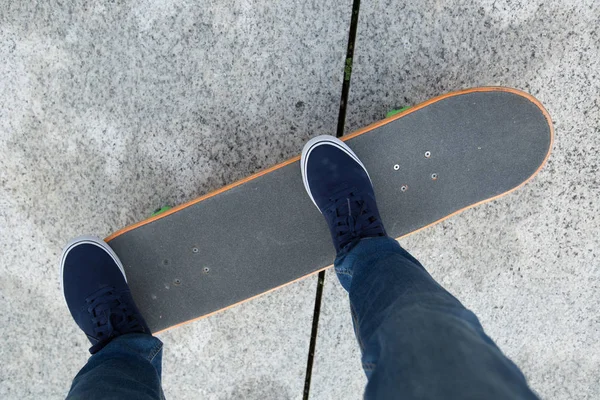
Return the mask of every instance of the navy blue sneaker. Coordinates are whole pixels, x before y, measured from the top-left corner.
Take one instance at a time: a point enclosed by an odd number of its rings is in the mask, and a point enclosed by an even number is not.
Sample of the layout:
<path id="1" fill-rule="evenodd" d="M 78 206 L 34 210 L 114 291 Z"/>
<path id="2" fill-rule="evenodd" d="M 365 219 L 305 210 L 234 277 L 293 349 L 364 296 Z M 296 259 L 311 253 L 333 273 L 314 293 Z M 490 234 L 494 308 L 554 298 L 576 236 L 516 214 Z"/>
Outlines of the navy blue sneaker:
<path id="1" fill-rule="evenodd" d="M 127 333 L 151 333 L 133 300 L 126 279 L 123 266 L 115 253 L 103 240 L 92 237 L 81 237 L 71 241 L 63 251 L 61 259 L 61 278 L 64 296 L 68 307 L 75 321 L 87 336 L 91 343 L 90 353 L 94 354 L 100 350 L 114 338 Z"/>
<path id="2" fill-rule="evenodd" d="M 342 141 L 332 136 L 324 135 L 311 139 L 303 148 L 301 159 L 301 169 L 304 185 L 310 197 L 327 221 L 337 254 L 349 251 L 361 238 L 387 236 L 378 211 L 373 186 L 366 169 L 353 151 Z"/>

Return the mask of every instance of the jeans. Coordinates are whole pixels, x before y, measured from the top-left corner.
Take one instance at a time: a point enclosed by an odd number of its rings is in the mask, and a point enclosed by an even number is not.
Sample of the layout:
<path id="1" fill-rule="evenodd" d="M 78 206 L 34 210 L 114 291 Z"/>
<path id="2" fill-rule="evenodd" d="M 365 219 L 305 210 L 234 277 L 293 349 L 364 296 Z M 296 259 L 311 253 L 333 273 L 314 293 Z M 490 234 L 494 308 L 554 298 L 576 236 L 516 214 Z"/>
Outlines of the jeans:
<path id="1" fill-rule="evenodd" d="M 343 287 L 349 292 L 351 312 L 357 339 L 362 352 L 362 362 L 368 381 L 364 395 L 366 399 L 537 399 L 517 366 L 508 359 L 485 333 L 476 316 L 436 282 L 419 263 L 392 238 L 383 237 L 364 239 L 346 253 L 338 256 L 335 262 L 335 271 Z M 91 399 L 122 398 L 130 400 L 163 398 L 160 382 L 162 342 L 149 335 L 131 334 L 118 337 L 91 358 L 73 382 L 68 399 Z"/>
<path id="2" fill-rule="evenodd" d="M 508 359 L 485 333 L 476 316 L 436 282 L 416 259 L 403 249 L 394 239 L 384 237 L 363 239 L 346 254 L 339 255 L 335 262 L 335 269 L 342 286 L 349 292 L 351 311 L 356 336 L 362 352 L 362 364 L 368 379 L 364 399 L 538 399 L 527 385 L 525 377 L 515 364 Z"/>
<path id="3" fill-rule="evenodd" d="M 148 334 L 133 333 L 117 337 L 98 352 L 90 357 L 87 363 L 74 379 L 67 399 L 78 400 L 114 399 L 139 400 L 164 399 L 161 384 L 162 341 Z"/>

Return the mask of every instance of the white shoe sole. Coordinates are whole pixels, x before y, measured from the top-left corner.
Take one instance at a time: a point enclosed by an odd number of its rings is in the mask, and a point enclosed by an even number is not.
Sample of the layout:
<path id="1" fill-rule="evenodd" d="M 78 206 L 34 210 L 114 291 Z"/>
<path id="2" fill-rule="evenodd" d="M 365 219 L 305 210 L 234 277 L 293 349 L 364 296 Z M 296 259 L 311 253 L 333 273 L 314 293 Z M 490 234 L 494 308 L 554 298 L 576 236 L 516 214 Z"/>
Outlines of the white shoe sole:
<path id="1" fill-rule="evenodd" d="M 124 268 L 121 262 L 116 254 L 108 244 L 103 240 L 99 238 L 92 236 L 81 236 L 70 240 L 63 250 L 60 261 L 60 274 L 61 288 L 66 304 L 66 299 L 64 296 L 64 266 L 66 258 L 69 252 L 78 245 L 85 244 L 91 244 L 101 248 L 107 252 L 115 262 L 120 270 L 126 282 L 127 282 L 127 278 L 125 274 Z"/>
<path id="2" fill-rule="evenodd" d="M 311 192 L 306 173 L 306 166 L 311 152 L 320 145 L 331 145 L 336 147 L 343 151 L 354 159 L 363 169 L 371 181 L 370 177 L 367 170 L 358 157 L 344 142 L 337 138 L 330 135 L 321 135 L 309 140 L 304 146 L 301 157 L 301 172 L 304 186 L 309 196 L 319 211 L 320 210 L 313 197 Z"/>

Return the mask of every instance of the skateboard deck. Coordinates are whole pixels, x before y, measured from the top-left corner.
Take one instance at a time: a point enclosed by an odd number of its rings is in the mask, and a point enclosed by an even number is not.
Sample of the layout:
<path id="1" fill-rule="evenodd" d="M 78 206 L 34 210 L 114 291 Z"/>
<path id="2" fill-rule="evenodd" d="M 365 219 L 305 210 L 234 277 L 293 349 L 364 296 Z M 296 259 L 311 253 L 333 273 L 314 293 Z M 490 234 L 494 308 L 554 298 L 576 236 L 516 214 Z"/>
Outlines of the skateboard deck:
<path id="1" fill-rule="evenodd" d="M 155 333 L 217 312 L 327 268 L 332 264 L 335 254 L 326 223 L 306 193 L 301 178 L 299 156 L 121 230 L 105 239 L 121 259 L 135 300 L 151 329 Z M 553 127 L 548 113 L 536 99 L 525 93 L 510 88 L 490 87 L 470 89 L 440 96 L 348 135 L 343 138 L 364 163 L 372 179 L 382 219 L 389 235 L 398 238 L 428 227 L 466 209 L 506 194 L 523 185 L 539 171 L 549 156 L 553 141 Z"/>

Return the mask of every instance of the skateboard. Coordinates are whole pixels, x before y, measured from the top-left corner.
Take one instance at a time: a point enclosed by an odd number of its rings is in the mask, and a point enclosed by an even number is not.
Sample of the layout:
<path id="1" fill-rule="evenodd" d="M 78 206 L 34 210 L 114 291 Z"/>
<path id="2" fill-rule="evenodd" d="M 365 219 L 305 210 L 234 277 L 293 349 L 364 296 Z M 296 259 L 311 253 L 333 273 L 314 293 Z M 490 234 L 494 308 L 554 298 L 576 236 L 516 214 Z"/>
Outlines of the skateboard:
<path id="1" fill-rule="evenodd" d="M 179 206 L 163 210 L 150 218 L 115 232 L 105 239 L 122 261 L 135 301 L 152 331 L 157 333 L 228 308 L 330 267 L 336 256 L 327 225 L 303 187 L 298 156 Z M 390 237 L 400 238 L 426 228 L 471 207 L 495 199 L 520 187 L 538 173 L 549 156 L 553 142 L 553 128 L 549 114 L 534 97 L 518 90 L 500 87 L 484 87 L 449 93 L 412 107 L 343 137 L 367 168 L 373 183 L 382 220 Z"/>

